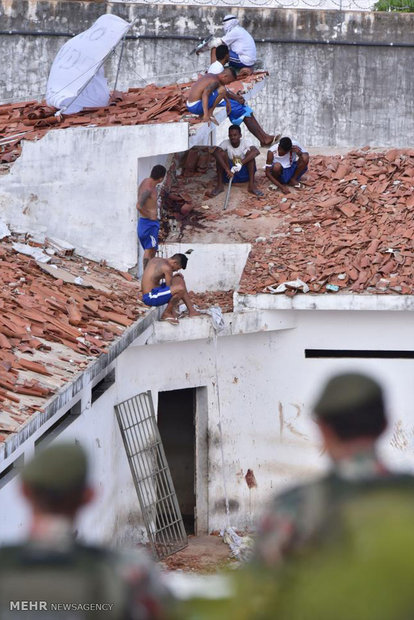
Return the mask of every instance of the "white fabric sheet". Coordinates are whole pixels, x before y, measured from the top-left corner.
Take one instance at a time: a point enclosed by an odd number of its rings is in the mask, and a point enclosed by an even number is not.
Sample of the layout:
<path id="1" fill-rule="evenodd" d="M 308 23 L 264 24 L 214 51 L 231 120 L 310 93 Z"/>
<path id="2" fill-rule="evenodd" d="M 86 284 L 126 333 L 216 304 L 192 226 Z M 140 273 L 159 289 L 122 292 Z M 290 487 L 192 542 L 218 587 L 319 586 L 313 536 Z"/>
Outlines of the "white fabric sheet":
<path id="1" fill-rule="evenodd" d="M 46 94 L 46 100 L 48 104 L 62 110 L 65 114 L 76 113 L 86 107 L 99 107 L 107 105 L 109 101 L 109 90 L 102 65 L 106 57 L 119 42 L 131 26 L 128 22 L 112 14 L 105 14 L 98 18 L 90 28 L 66 42 L 59 51 L 52 65 L 48 80 Z"/>

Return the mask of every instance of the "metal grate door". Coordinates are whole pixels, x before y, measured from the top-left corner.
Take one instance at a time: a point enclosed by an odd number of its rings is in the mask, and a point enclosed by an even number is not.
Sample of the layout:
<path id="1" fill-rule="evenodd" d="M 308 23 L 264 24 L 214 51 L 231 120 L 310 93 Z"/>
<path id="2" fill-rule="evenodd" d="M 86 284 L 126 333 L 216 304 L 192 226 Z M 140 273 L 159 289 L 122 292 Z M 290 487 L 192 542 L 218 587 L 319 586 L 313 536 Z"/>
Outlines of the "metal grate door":
<path id="1" fill-rule="evenodd" d="M 151 391 L 140 394 L 115 406 L 117 417 L 147 532 L 154 556 L 161 559 L 174 553 L 187 546 L 188 542 L 179 506 L 154 413 Z"/>

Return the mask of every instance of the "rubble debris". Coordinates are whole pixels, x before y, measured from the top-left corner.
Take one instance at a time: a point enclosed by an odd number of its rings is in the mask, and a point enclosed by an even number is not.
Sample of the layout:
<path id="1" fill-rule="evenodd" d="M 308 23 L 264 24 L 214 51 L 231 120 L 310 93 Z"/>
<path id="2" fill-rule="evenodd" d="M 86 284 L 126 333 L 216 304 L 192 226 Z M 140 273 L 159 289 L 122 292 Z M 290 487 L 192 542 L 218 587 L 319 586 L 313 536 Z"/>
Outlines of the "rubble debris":
<path id="1" fill-rule="evenodd" d="M 281 216 L 277 231 L 264 242 L 254 244 L 241 279 L 240 294 L 272 293 L 281 284 L 300 278 L 309 288 L 311 293 L 345 292 L 383 294 L 414 294 L 414 278 L 412 246 L 414 238 L 414 149 L 397 149 L 381 152 L 360 149 L 352 151 L 344 156 L 311 156 L 307 186 L 286 196 L 286 211 L 276 206 Z M 292 224 L 303 230 L 295 234 Z M 274 266 L 268 267 L 270 259 Z"/>
<path id="2" fill-rule="evenodd" d="M 63 256 L 70 256 L 74 254 L 75 248 L 74 246 L 63 240 L 57 238 L 47 237 L 45 239 L 45 246 L 54 250 L 58 255 Z"/>
<path id="3" fill-rule="evenodd" d="M 107 107 L 86 109 L 76 114 L 54 116 L 57 110 L 44 102 L 32 101 L 0 105 L 0 166 L 9 167 L 21 154 L 23 140 L 35 141 L 41 139 L 47 132 L 80 126 L 97 126 L 132 125 L 176 122 L 185 121 L 191 125 L 203 122 L 200 117 L 189 114 L 186 105 L 187 93 L 193 82 L 186 82 L 162 86 L 150 84 L 142 88 L 131 88 L 125 93 L 118 92 Z M 247 92 L 256 82 L 264 79 L 268 72 L 260 71 L 243 80 L 242 92 Z"/>
<path id="4" fill-rule="evenodd" d="M 0 440 L 4 441 L 10 433 L 16 432 L 32 415 L 43 409 L 46 403 L 67 381 L 71 381 L 98 356 L 108 351 L 108 345 L 121 336 L 126 327 L 145 315 L 149 311 L 138 298 L 140 287 L 138 282 L 125 277 L 124 273 L 76 256 L 52 257 L 59 265 L 48 265 L 36 262 L 32 256 L 32 250 L 43 252 L 44 248 L 16 242 L 16 235 L 9 239 L 3 239 L 0 245 Z M 81 276 L 88 286 L 78 286 L 73 282 Z M 28 245 L 24 254 L 19 251 L 22 245 Z"/>
<path id="5" fill-rule="evenodd" d="M 17 252 L 30 256 L 40 263 L 46 263 L 50 261 L 51 257 L 45 254 L 40 248 L 27 244 L 17 243 L 13 243 L 13 249 Z"/>

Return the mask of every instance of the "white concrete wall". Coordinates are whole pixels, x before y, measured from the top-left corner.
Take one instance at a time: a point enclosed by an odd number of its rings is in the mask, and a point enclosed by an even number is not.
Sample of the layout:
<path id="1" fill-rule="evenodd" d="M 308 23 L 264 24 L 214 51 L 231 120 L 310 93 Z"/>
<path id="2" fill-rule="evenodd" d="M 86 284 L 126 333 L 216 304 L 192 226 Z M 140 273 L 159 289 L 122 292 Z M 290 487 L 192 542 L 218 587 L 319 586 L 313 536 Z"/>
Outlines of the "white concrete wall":
<path id="1" fill-rule="evenodd" d="M 286 310 L 274 314 L 286 314 L 286 321 L 274 320 L 273 325 L 281 322 L 282 331 L 266 331 L 266 324 L 256 333 L 219 337 L 216 352 L 212 331 L 206 332 L 207 318 L 185 319 L 179 328 L 157 323 L 147 329 L 116 361 L 117 382 L 62 435 L 78 438 L 89 450 L 93 459 L 93 479 L 98 488 L 98 501 L 82 518 L 79 532 L 100 540 L 138 540 L 140 535 L 137 502 L 113 412 L 113 405 L 149 388 L 153 392 L 156 409 L 158 391 L 206 386 L 207 390 L 208 421 L 206 430 L 201 423 L 197 430 L 201 444 L 207 445 L 208 473 L 203 482 L 209 503 L 197 506 L 203 516 L 208 516 L 208 530 L 218 530 L 225 524 L 224 503 L 224 474 L 226 478 L 231 508 L 231 523 L 238 528 L 251 528 L 271 496 L 286 485 L 305 480 L 326 468 L 316 428 L 310 416 L 311 405 L 324 380 L 333 373 L 347 369 L 365 371 L 380 379 L 385 387 L 391 418 L 390 427 L 381 444 L 381 453 L 394 467 L 414 469 L 414 430 L 412 411 L 412 378 L 414 374 L 414 360 L 376 360 L 304 359 L 305 348 L 408 350 L 414 338 L 414 328 L 411 312 L 392 312 L 298 311 Z M 0 491 L 0 532 L 3 540 L 22 532 L 28 518 L 16 497 L 15 483 Z M 258 487 L 249 489 L 244 478 L 249 468 L 254 472 Z M 185 331 L 192 340 L 176 342 L 176 329 Z M 221 458 L 221 440 L 225 457 L 224 469 Z M 221 420 L 222 438 L 218 424 Z M 220 399 L 217 393 L 217 376 Z"/>
<path id="2" fill-rule="evenodd" d="M 125 545 L 136 544 L 145 539 L 144 530 L 138 501 L 115 415 L 114 405 L 121 401 L 117 392 L 122 379 L 113 385 L 91 405 L 90 398 L 92 384 L 85 387 L 80 396 L 82 400 L 82 414 L 53 441 L 78 441 L 88 452 L 90 463 L 90 482 L 95 491 L 95 498 L 92 504 L 81 512 L 77 527 L 79 535 L 91 542 L 102 542 L 115 545 Z M 29 512 L 26 504 L 20 495 L 20 481 L 18 475 L 0 490 L 0 544 L 25 536 L 29 523 Z M 34 453 L 34 442 L 62 415 L 62 411 L 52 418 L 23 444 L 19 452 L 23 452 L 27 463 Z M 12 462 L 17 452 L 7 460 Z M 93 383 L 97 383 L 99 376 Z M 118 370 L 115 364 L 116 374 Z"/>
<path id="3" fill-rule="evenodd" d="M 166 243 L 161 249 L 161 255 L 167 257 L 177 253 L 185 253 L 189 250 L 193 250 L 188 256 L 187 268 L 183 272 L 188 290 L 199 292 L 235 289 L 238 285 L 251 248 L 251 244 L 216 244 Z"/>
<path id="4" fill-rule="evenodd" d="M 171 123 L 165 124 L 130 126 L 119 126 L 103 128 L 81 127 L 62 130 L 52 130 L 37 142 L 24 142 L 22 155 L 12 166 L 10 173 L 1 177 L 0 190 L 0 218 L 7 222 L 11 229 L 35 234 L 56 236 L 73 244 L 79 254 L 95 260 L 105 259 L 109 265 L 125 270 L 135 265 L 137 261 L 136 207 L 139 160 L 147 158 L 144 162 L 145 175 L 149 157 L 157 164 L 158 156 L 188 149 L 188 123 Z"/>
<path id="5" fill-rule="evenodd" d="M 225 459 L 225 471 L 231 504 L 237 508 L 231 515 L 232 523 L 239 528 L 253 526 L 265 503 L 274 493 L 287 485 L 305 479 L 326 468 L 327 462 L 322 455 L 317 429 L 310 416 L 312 402 L 326 377 L 343 369 L 357 369 L 371 373 L 384 383 L 392 421 L 388 432 L 382 443 L 382 454 L 394 466 L 414 470 L 414 428 L 412 423 L 411 388 L 414 360 L 330 360 L 304 359 L 304 348 L 359 349 L 407 349 L 414 335 L 414 328 L 410 312 L 289 312 L 285 313 L 295 327 L 276 331 L 218 338 L 218 369 L 221 417 Z M 176 343 L 174 328 L 159 324 L 152 335 L 144 336 L 140 342 L 160 340 L 172 340 L 145 347 L 138 346 L 127 349 L 121 363 L 126 391 L 122 398 L 128 398 L 139 384 L 142 389 L 166 390 L 207 385 L 208 397 L 208 498 L 209 530 L 217 530 L 224 525 L 224 488 L 220 444 L 214 340 L 205 336 L 204 319 L 189 319 L 193 341 Z M 258 484 L 257 488 L 249 489 L 244 479 L 247 469 L 253 470 Z"/>

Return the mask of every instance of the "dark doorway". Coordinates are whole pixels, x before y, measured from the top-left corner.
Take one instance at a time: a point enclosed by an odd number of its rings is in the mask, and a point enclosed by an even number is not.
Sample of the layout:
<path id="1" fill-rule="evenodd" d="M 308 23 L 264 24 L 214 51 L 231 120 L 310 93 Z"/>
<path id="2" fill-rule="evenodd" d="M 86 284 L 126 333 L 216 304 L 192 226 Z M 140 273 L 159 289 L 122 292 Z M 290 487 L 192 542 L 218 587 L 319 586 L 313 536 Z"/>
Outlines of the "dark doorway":
<path id="1" fill-rule="evenodd" d="M 166 456 L 169 466 L 184 524 L 187 534 L 195 534 L 195 508 L 196 504 L 195 485 L 195 422 L 196 388 L 160 392 L 158 402 L 158 425 Z"/>

